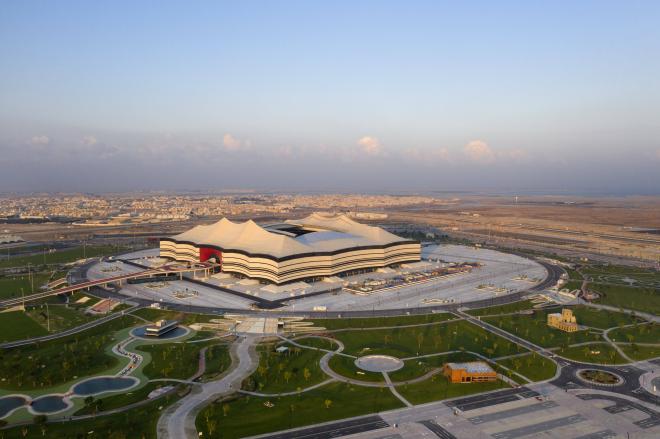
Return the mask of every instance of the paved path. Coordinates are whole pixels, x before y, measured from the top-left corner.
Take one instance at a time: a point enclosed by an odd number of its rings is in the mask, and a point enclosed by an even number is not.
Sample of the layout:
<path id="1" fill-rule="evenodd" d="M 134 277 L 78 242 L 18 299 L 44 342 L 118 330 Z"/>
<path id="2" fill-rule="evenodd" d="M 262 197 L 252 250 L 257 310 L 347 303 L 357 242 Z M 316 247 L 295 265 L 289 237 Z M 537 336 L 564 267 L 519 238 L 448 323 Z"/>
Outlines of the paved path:
<path id="1" fill-rule="evenodd" d="M 396 389 L 389 376 L 386 372 L 382 372 L 382 376 L 383 375 L 391 393 L 396 397 L 403 403 L 408 407 L 412 407 L 413 405 L 400 394 Z"/>
<path id="2" fill-rule="evenodd" d="M 161 416 L 158 422 L 157 431 L 158 438 L 165 439 L 174 439 L 197 438 L 198 434 L 195 425 L 195 419 L 198 412 L 207 404 L 221 396 L 231 393 L 240 388 L 241 381 L 255 371 L 258 365 L 258 357 L 254 350 L 254 346 L 259 337 L 248 335 L 239 338 L 236 343 L 232 345 L 232 366 L 228 373 L 218 380 L 200 384 L 193 389 L 188 395 L 167 409 Z"/>

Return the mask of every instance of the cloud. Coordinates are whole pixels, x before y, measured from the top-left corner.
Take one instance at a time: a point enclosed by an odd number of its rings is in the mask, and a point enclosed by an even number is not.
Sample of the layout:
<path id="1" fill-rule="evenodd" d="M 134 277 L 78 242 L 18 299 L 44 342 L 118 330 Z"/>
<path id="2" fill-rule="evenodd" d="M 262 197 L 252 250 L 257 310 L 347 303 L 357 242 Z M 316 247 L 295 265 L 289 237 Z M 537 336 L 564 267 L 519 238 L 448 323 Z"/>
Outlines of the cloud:
<path id="1" fill-rule="evenodd" d="M 435 164 L 439 162 L 447 162 L 451 160 L 450 151 L 446 148 L 439 148 L 427 150 L 413 147 L 405 149 L 401 152 L 401 157 L 405 160 L 412 162 L 416 162 L 420 164 L 424 164 L 428 165 Z"/>
<path id="2" fill-rule="evenodd" d="M 97 138 L 94 136 L 84 136 L 81 141 L 83 145 L 90 146 L 97 144 L 98 142 Z"/>
<path id="3" fill-rule="evenodd" d="M 381 155 L 383 151 L 382 152 L 382 147 L 378 139 L 374 137 L 369 136 L 365 136 L 358 140 L 357 144 L 361 147 L 362 151 L 368 155 L 375 156 Z"/>
<path id="4" fill-rule="evenodd" d="M 230 151 L 239 151 L 243 149 L 243 142 L 236 138 L 230 134 L 225 134 L 223 137 L 223 143 L 225 150 Z"/>
<path id="5" fill-rule="evenodd" d="M 30 143 L 33 145 L 47 145 L 50 143 L 50 139 L 48 136 L 42 135 L 40 136 L 35 136 L 30 139 Z"/>
<path id="6" fill-rule="evenodd" d="M 518 148 L 514 148 L 497 153 L 498 158 L 501 158 L 518 162 L 523 162 L 529 159 L 529 154 L 526 150 Z"/>
<path id="7" fill-rule="evenodd" d="M 478 162 L 484 163 L 491 162 L 495 159 L 495 154 L 486 142 L 479 140 L 473 140 L 463 147 L 463 151 L 467 158 L 473 161 Z"/>

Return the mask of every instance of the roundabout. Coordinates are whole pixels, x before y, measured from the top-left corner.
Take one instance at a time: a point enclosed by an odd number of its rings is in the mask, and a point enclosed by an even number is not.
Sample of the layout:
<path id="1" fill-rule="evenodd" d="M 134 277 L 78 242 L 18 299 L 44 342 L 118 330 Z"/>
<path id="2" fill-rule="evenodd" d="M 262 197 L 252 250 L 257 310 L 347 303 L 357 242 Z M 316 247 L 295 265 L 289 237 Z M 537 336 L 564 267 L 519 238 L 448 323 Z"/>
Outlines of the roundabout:
<path id="1" fill-rule="evenodd" d="M 404 362 L 398 358 L 386 355 L 368 355 L 356 359 L 354 363 L 360 369 L 370 372 L 394 372 L 404 367 Z"/>
<path id="2" fill-rule="evenodd" d="M 581 369 L 576 372 L 577 377 L 583 381 L 593 384 L 597 385 L 606 386 L 617 386 L 622 384 L 625 382 L 624 378 L 612 372 L 603 370 L 593 369 Z"/>

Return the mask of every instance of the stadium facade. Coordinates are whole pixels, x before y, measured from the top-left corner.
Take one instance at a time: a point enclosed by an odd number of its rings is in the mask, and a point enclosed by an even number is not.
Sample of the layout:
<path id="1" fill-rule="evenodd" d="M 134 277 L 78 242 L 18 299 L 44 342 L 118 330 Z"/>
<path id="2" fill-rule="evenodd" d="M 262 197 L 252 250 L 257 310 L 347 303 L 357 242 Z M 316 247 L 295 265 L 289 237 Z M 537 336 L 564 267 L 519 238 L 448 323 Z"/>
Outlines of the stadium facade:
<path id="1" fill-rule="evenodd" d="M 168 259 L 190 262 L 201 262 L 213 260 L 220 265 L 221 271 L 240 274 L 246 277 L 279 284 L 302 280 L 316 280 L 324 277 L 359 272 L 392 265 L 421 261 L 421 247 L 419 242 L 402 238 L 377 227 L 357 223 L 345 215 L 329 216 L 315 213 L 301 220 L 287 220 L 282 223 L 260 226 L 251 220 L 241 223 L 235 223 L 225 218 L 213 224 L 197 226 L 183 233 L 160 240 L 160 256 Z"/>

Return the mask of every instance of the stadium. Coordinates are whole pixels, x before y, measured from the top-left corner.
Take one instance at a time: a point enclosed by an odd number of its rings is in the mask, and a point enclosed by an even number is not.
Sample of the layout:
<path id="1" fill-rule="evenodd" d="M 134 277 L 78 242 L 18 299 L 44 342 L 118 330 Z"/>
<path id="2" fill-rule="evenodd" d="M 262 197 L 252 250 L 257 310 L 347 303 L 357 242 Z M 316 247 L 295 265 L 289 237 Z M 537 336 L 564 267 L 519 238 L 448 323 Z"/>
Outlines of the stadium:
<path id="1" fill-rule="evenodd" d="M 419 242 L 402 238 L 377 227 L 357 223 L 345 215 L 328 216 L 316 213 L 299 220 L 287 220 L 282 223 L 260 226 L 251 220 L 241 223 L 235 223 L 225 218 L 213 224 L 197 226 L 183 233 L 160 240 L 160 257 L 187 262 L 200 262 L 211 261 L 219 264 L 221 272 L 233 273 L 262 281 L 280 284 L 302 280 L 309 281 L 331 276 L 353 274 L 393 265 L 421 261 L 421 247 Z"/>

